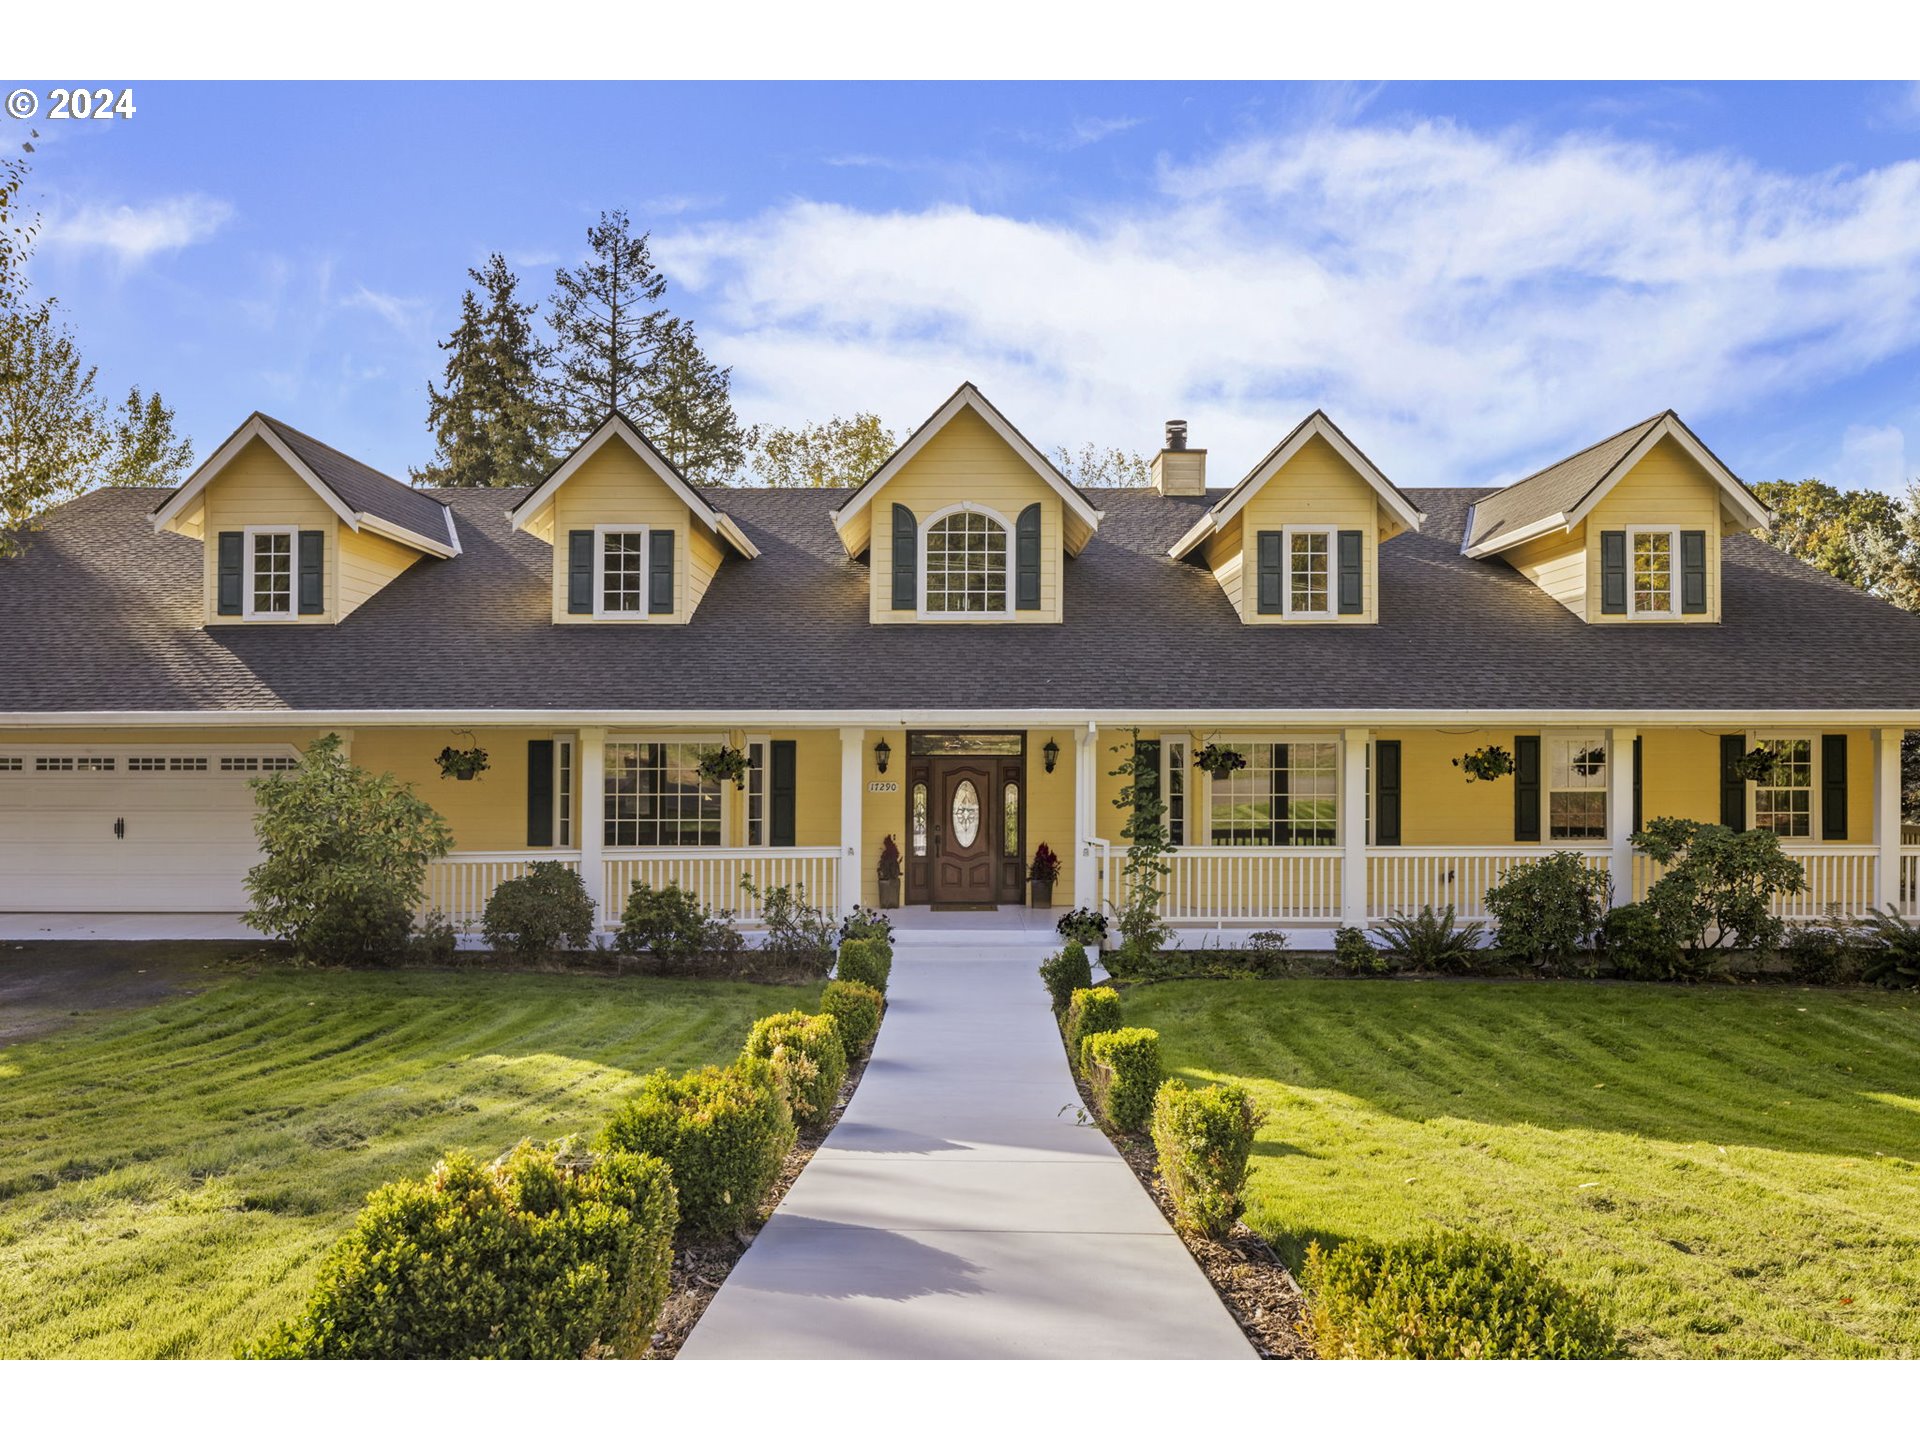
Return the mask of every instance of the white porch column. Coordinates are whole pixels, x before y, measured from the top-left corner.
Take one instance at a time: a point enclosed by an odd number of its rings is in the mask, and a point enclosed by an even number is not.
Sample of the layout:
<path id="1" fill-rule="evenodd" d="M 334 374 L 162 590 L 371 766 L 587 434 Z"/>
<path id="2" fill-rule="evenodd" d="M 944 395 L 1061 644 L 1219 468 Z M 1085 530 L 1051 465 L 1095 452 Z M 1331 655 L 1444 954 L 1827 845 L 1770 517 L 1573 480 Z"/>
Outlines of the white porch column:
<path id="1" fill-rule="evenodd" d="M 864 767 L 865 732 L 863 728 L 845 727 L 840 730 L 841 746 L 841 796 L 840 833 L 841 860 L 837 900 L 839 915 L 844 916 L 861 901 L 863 839 L 862 782 Z"/>
<path id="2" fill-rule="evenodd" d="M 604 727 L 581 727 L 577 735 L 577 750 L 581 789 L 579 804 L 578 845 L 580 871 L 585 888 L 604 924 L 609 920 L 608 901 L 605 891 L 605 867 L 603 863 L 605 816 L 604 752 L 606 732 Z"/>
<path id="3" fill-rule="evenodd" d="M 1626 905 L 1634 900 L 1632 832 L 1633 828 L 1633 754 L 1638 732 L 1635 728 L 1613 727 L 1607 734 L 1607 773 L 1608 779 L 1607 818 L 1610 853 L 1609 868 L 1613 905 Z"/>
<path id="4" fill-rule="evenodd" d="M 1098 900 L 1098 862 L 1091 843 L 1097 833 L 1095 799 L 1095 749 L 1096 727 L 1089 724 L 1076 729 L 1074 763 L 1075 791 L 1074 819 L 1075 835 L 1075 860 L 1073 886 L 1073 903 L 1076 908 L 1096 908 Z"/>
<path id="5" fill-rule="evenodd" d="M 1874 793 L 1873 834 L 1878 853 L 1874 874 L 1873 906 L 1881 911 L 1900 902 L 1901 799 L 1901 748 L 1904 730 L 1896 728 L 1883 728 L 1874 731 Z"/>
<path id="6" fill-rule="evenodd" d="M 1364 928 L 1367 919 L 1368 899 L 1367 830 L 1367 746 L 1371 731 L 1361 728 L 1349 728 L 1342 731 L 1342 797 L 1340 811 L 1340 827 L 1343 838 L 1343 851 L 1341 871 L 1341 912 L 1343 924 Z"/>

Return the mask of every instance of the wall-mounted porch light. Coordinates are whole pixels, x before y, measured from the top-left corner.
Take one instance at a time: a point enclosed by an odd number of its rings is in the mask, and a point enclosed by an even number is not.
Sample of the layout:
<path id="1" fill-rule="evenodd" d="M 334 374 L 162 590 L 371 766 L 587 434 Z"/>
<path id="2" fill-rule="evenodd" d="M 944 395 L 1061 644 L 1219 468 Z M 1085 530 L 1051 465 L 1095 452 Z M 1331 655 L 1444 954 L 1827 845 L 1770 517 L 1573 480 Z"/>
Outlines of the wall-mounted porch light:
<path id="1" fill-rule="evenodd" d="M 1042 749 L 1045 772 L 1049 774 L 1053 773 L 1056 767 L 1060 753 L 1060 748 L 1056 740 L 1050 738 Z"/>
<path id="2" fill-rule="evenodd" d="M 891 747 L 883 737 L 874 747 L 874 754 L 878 773 L 883 775 L 887 773 L 890 761 Z"/>

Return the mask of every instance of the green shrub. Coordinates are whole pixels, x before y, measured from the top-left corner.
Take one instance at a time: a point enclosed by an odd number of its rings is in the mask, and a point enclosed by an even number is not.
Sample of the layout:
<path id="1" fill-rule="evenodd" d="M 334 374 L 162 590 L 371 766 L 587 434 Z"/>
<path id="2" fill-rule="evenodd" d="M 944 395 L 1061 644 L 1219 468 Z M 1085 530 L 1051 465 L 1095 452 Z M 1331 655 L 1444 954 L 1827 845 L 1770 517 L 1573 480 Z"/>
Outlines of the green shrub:
<path id="1" fill-rule="evenodd" d="M 658 889 L 636 881 L 627 898 L 614 944 L 624 955 L 650 955 L 665 974 L 728 973 L 737 962 L 745 942 L 733 923 L 732 912 L 711 910 L 695 894 L 672 883 Z"/>
<path id="2" fill-rule="evenodd" d="M 1363 929 L 1352 926 L 1340 926 L 1334 932 L 1334 961 L 1336 969 L 1348 974 L 1360 976 L 1378 976 L 1392 973 L 1395 967 L 1392 959 L 1374 946 Z"/>
<path id="3" fill-rule="evenodd" d="M 1520 863 L 1510 868 L 1499 882 L 1486 892 L 1485 905 L 1493 918 L 1496 946 L 1501 952 L 1543 971 L 1565 968 L 1579 952 L 1591 949 L 1608 907 L 1611 886 L 1606 874 L 1589 868 L 1580 853 L 1560 851 L 1535 861 Z"/>
<path id="4" fill-rule="evenodd" d="M 847 1056 L 833 1016 L 794 1011 L 767 1016 L 753 1026 L 744 1051 L 749 1058 L 771 1061 L 795 1119 L 804 1127 L 819 1129 L 830 1116 L 847 1070 Z"/>
<path id="5" fill-rule="evenodd" d="M 1853 982 L 1863 977 L 1863 945 L 1844 929 L 1813 925 L 1795 925 L 1787 929 L 1781 948 L 1794 981 L 1809 985 L 1827 985 Z"/>
<path id="6" fill-rule="evenodd" d="M 839 979 L 855 981 L 885 993 L 890 977 L 892 950 L 890 942 L 879 938 L 847 940 L 840 945 L 836 974 Z"/>
<path id="7" fill-rule="evenodd" d="M 1065 945 L 1061 951 L 1043 960 L 1039 972 L 1048 990 L 1056 1013 L 1065 1010 L 1075 990 L 1092 988 L 1091 965 L 1083 945 L 1075 940 Z"/>
<path id="8" fill-rule="evenodd" d="M 1118 1029 L 1123 1024 L 1119 992 L 1110 987 L 1076 989 L 1070 996 L 1063 1031 L 1066 1046 L 1070 1060 L 1075 1067 L 1079 1067 L 1085 1039 L 1093 1034 Z"/>
<path id="9" fill-rule="evenodd" d="M 438 908 L 428 909 L 415 923 L 408 944 L 408 956 L 412 963 L 422 965 L 451 965 L 456 958 L 458 947 L 456 932 L 448 916 Z"/>
<path id="10" fill-rule="evenodd" d="M 1689 954 L 1658 912 L 1644 903 L 1615 907 L 1606 917 L 1601 930 L 1601 951 L 1623 978 L 1645 980 L 1696 979 L 1711 971 L 1714 958 L 1709 954 Z"/>
<path id="11" fill-rule="evenodd" d="M 1631 838 L 1634 846 L 1666 869 L 1651 885 L 1643 903 L 1660 918 L 1667 932 L 1688 951 L 1690 967 L 1701 973 L 1709 967 L 1705 952 L 1721 948 L 1768 951 L 1779 946 L 1785 923 L 1771 911 L 1774 897 L 1802 893 L 1806 888 L 1803 866 L 1782 849 L 1778 835 L 1769 830 L 1733 831 L 1729 827 L 1664 816 L 1650 822 Z"/>
<path id="12" fill-rule="evenodd" d="M 1908 988 L 1920 986 L 1920 929 L 1901 918 L 1890 905 L 1884 912 L 1871 911 L 1863 922 L 1860 934 L 1863 942 L 1861 979 L 1888 988 Z"/>
<path id="13" fill-rule="evenodd" d="M 1160 1175 L 1165 1182 L 1179 1228 L 1213 1238 L 1224 1238 L 1243 1211 L 1243 1191 L 1258 1117 L 1248 1092 L 1238 1085 L 1215 1085 L 1193 1090 L 1176 1078 L 1161 1085 L 1153 1103 L 1151 1130 Z"/>
<path id="14" fill-rule="evenodd" d="M 482 931 L 490 948 L 524 963 L 539 963 L 554 958 L 560 950 L 584 950 L 592 944 L 595 927 L 594 905 L 578 872 L 554 861 L 535 861 L 523 875 L 500 882 L 489 898 L 482 916 Z"/>
<path id="15" fill-rule="evenodd" d="M 1393 968 L 1440 973 L 1469 974 L 1481 958 L 1480 945 L 1486 927 L 1479 921 L 1456 927 L 1454 906 L 1450 905 L 1437 914 L 1429 902 L 1414 916 L 1399 914 L 1380 921 L 1377 927 L 1385 954 Z"/>
<path id="16" fill-rule="evenodd" d="M 787 972 L 811 979 L 825 977 L 834 962 L 837 926 L 828 912 L 807 902 L 804 884 L 758 887 L 747 874 L 742 876 L 741 889 L 760 906 L 760 921 L 764 928 L 760 948 L 763 957 Z"/>
<path id="17" fill-rule="evenodd" d="M 375 775 L 350 763 L 336 734 L 313 741 L 295 769 L 250 780 L 256 799 L 255 827 L 264 859 L 247 873 L 246 885 L 252 904 L 242 919 L 256 930 L 289 941 L 301 960 L 325 964 L 396 964 L 405 956 L 414 910 L 421 896 L 428 865 L 452 850 L 452 832 L 440 815 L 390 774 Z"/>
<path id="18" fill-rule="evenodd" d="M 352 1228 L 330 1251 L 303 1313 L 252 1347 L 255 1358 L 407 1359 L 632 1357 L 645 1352 L 669 1287 L 677 1204 L 667 1163 L 654 1157 L 616 1153 L 594 1157 L 524 1142 L 501 1160 L 485 1166 L 461 1151 L 448 1154 L 426 1181 L 396 1181 L 373 1192 Z"/>
<path id="19" fill-rule="evenodd" d="M 1090 1033 L 1083 1041 L 1082 1065 L 1099 1116 L 1114 1130 L 1131 1133 L 1145 1129 L 1164 1076 L 1157 1031 L 1134 1026 Z"/>
<path id="20" fill-rule="evenodd" d="M 849 940 L 874 939 L 891 942 L 893 925 L 889 917 L 883 913 L 860 906 L 855 906 L 840 924 L 839 939 L 843 944 Z"/>
<path id="21" fill-rule="evenodd" d="M 721 1235 L 739 1230 L 751 1222 L 797 1136 L 792 1114 L 769 1062 L 743 1057 L 727 1068 L 709 1067 L 675 1076 L 662 1069 L 644 1078 L 636 1095 L 614 1112 L 601 1142 L 611 1150 L 656 1156 L 669 1163 L 678 1193 L 681 1227 L 694 1234 Z"/>
<path id="22" fill-rule="evenodd" d="M 828 982 L 824 988 L 821 1006 L 822 1012 L 833 1016 L 839 1028 L 840 1037 L 849 1059 L 865 1053 L 876 1036 L 882 1017 L 884 998 L 880 991 L 859 981 L 837 979 Z"/>
<path id="23" fill-rule="evenodd" d="M 1311 1338 L 1321 1358 L 1412 1359 L 1588 1359 L 1613 1357 L 1619 1348 L 1612 1328 L 1592 1304 L 1550 1278 L 1535 1257 L 1495 1239 L 1468 1235 L 1435 1233 L 1423 1238 L 1390 1244 L 1352 1240 L 1329 1253 L 1316 1243 L 1309 1248 L 1304 1272 Z"/>

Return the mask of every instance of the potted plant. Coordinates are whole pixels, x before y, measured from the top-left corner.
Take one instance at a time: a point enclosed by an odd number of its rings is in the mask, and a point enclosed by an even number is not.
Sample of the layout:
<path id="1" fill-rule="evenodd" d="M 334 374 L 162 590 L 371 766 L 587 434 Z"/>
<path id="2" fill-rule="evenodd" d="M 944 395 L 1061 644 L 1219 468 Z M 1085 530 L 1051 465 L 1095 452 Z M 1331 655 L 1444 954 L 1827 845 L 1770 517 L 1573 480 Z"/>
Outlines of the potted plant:
<path id="1" fill-rule="evenodd" d="M 1061 867 L 1059 858 L 1044 841 L 1038 845 L 1029 869 L 1030 903 L 1032 908 L 1052 908 L 1052 891 Z"/>
<path id="2" fill-rule="evenodd" d="M 1246 758 L 1233 748 L 1210 742 L 1197 750 L 1192 761 L 1195 768 L 1205 771 L 1216 781 L 1224 781 L 1235 771 L 1246 768 Z"/>
<path id="3" fill-rule="evenodd" d="M 901 856 L 894 836 L 889 834 L 884 839 L 877 867 L 880 909 L 887 910 L 898 908 L 900 903 Z"/>
<path id="4" fill-rule="evenodd" d="M 729 782 L 737 785 L 744 782 L 748 771 L 748 758 L 742 750 L 728 745 L 722 745 L 702 753 L 699 764 L 698 771 L 702 778 L 716 783 Z"/>
<path id="5" fill-rule="evenodd" d="M 464 781 L 471 781 L 490 766 L 487 751 L 477 745 L 465 748 L 447 746 L 435 757 L 443 777 Z"/>
<path id="6" fill-rule="evenodd" d="M 1091 951 L 1098 951 L 1107 936 L 1108 924 L 1106 916 L 1096 909 L 1078 907 L 1064 914 L 1056 924 L 1057 932 L 1067 941 L 1080 943 Z"/>
<path id="7" fill-rule="evenodd" d="M 1767 746 L 1758 746 L 1741 755 L 1730 767 L 1735 777 L 1743 781 L 1761 782 L 1769 778 L 1778 758 L 1775 752 Z"/>
<path id="8" fill-rule="evenodd" d="M 1468 783 L 1472 783 L 1476 780 L 1493 781 L 1514 771 L 1514 759 L 1511 753 L 1497 745 L 1488 745 L 1453 760 L 1453 766 L 1466 770 Z"/>

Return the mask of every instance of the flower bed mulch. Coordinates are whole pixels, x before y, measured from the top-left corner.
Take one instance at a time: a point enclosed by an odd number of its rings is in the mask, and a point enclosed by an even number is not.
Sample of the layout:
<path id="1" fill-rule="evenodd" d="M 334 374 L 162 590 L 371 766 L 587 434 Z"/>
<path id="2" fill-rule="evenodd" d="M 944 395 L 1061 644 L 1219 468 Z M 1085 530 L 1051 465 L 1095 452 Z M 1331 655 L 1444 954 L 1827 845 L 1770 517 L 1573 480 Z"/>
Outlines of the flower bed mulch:
<path id="1" fill-rule="evenodd" d="M 865 1071 L 867 1055 L 852 1063 L 827 1124 L 816 1133 L 803 1132 L 789 1153 L 751 1229 L 718 1239 L 676 1241 L 670 1290 L 645 1359 L 673 1359 L 720 1287 L 801 1172 L 837 1124 Z"/>

